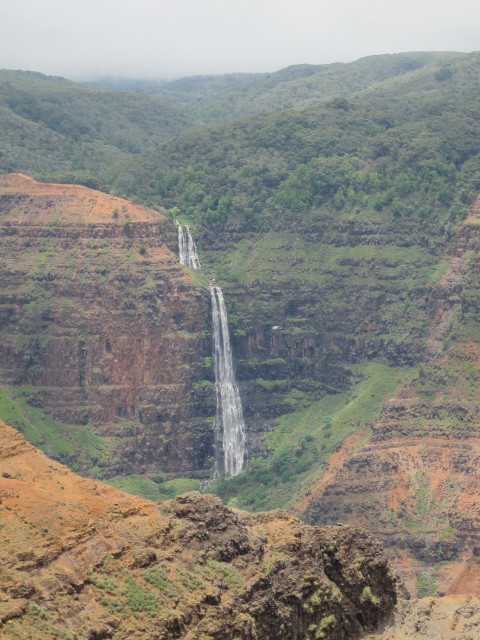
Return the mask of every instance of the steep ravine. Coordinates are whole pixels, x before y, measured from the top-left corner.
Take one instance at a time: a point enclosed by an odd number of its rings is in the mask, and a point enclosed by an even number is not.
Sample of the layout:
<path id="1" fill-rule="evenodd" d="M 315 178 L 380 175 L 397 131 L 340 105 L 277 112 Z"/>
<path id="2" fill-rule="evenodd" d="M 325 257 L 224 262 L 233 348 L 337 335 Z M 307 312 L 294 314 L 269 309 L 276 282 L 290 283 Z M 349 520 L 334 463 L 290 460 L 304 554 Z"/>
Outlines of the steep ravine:
<path id="1" fill-rule="evenodd" d="M 398 583 L 379 544 L 365 531 L 345 526 L 319 528 L 307 526 L 284 511 L 252 515 L 225 507 L 216 497 L 192 493 L 157 505 L 76 475 L 36 450 L 11 428 L 0 422 L 0 636 L 6 640 L 104 640 L 182 640 L 315 640 L 350 640 L 372 631 L 389 617 L 397 600 Z"/>
<path id="2" fill-rule="evenodd" d="M 201 263 L 216 269 L 225 294 L 246 423 L 248 460 L 275 448 L 271 464 L 240 475 L 237 494 L 231 492 L 232 505 L 263 509 L 294 502 L 296 491 L 303 493 L 292 509 L 313 524 L 353 523 L 371 528 L 385 543 L 412 594 L 471 593 L 480 585 L 477 484 L 479 347 L 478 340 L 480 264 L 478 260 L 480 201 L 457 230 L 445 223 L 430 235 L 413 221 L 319 220 L 294 232 L 228 233 L 215 237 L 207 230 L 198 230 Z M 104 475 L 146 474 L 152 477 L 211 477 L 213 470 L 213 417 L 215 413 L 211 336 L 211 309 L 207 287 L 196 286 L 177 258 L 177 229 L 159 213 L 109 195 L 76 186 L 40 184 L 24 176 L 12 175 L 0 179 L 1 253 L 3 281 L 0 315 L 2 321 L 0 413 L 49 454 L 86 474 Z M 292 411 L 292 421 L 276 422 Z M 260 436 L 276 428 L 267 442 Z M 335 415 L 344 410 L 343 423 Z"/>
<path id="3" fill-rule="evenodd" d="M 113 196 L 79 186 L 39 183 L 25 176 L 14 174 L 0 177 L 0 257 L 2 268 L 0 311 L 2 337 L 0 351 L 3 417 L 13 422 L 48 453 L 86 473 L 96 472 L 105 475 L 166 472 L 175 475 L 209 475 L 212 469 L 214 396 L 196 384 L 205 377 L 202 360 L 209 355 L 210 314 L 208 293 L 195 285 L 177 260 L 175 227 L 161 214 Z"/>

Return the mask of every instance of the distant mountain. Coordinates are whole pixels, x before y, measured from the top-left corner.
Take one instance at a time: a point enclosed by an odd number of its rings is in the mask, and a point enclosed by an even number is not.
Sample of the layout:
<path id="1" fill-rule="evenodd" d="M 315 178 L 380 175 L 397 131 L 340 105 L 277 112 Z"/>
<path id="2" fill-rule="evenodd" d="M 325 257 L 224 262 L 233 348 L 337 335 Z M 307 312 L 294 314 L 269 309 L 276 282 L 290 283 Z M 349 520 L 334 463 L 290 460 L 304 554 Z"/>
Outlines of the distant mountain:
<path id="1" fill-rule="evenodd" d="M 337 216 L 345 209 L 348 188 L 353 189 L 349 197 L 363 210 L 381 211 L 390 202 L 398 212 L 407 210 L 422 215 L 435 210 L 437 215 L 448 210 L 461 186 L 476 171 L 473 159 L 479 152 L 479 127 L 476 111 L 478 88 L 477 72 L 480 54 L 404 54 L 366 58 L 350 65 L 338 65 L 291 82 L 281 83 L 257 98 L 266 101 L 277 89 L 280 93 L 298 82 L 299 94 L 295 108 L 264 111 L 227 123 L 190 130 L 134 159 L 115 185 L 123 193 L 133 181 L 137 190 L 133 195 L 151 199 L 149 203 L 180 207 L 189 216 L 208 223 L 217 222 L 238 227 L 245 223 L 267 224 L 280 228 L 287 224 L 303 224 L 313 209 L 325 206 L 332 208 Z M 348 176 L 358 170 L 378 181 L 375 187 L 353 184 Z M 306 92 L 305 81 L 324 87 L 323 97 L 312 89 L 311 97 L 302 98 L 299 91 Z M 318 103 L 307 108 L 299 108 L 306 101 Z"/>
<path id="2" fill-rule="evenodd" d="M 181 107 L 136 93 L 102 91 L 86 87 L 63 78 L 47 76 L 38 73 L 18 71 L 0 71 L 0 171 L 21 171 L 35 174 L 68 172 L 71 181 L 94 180 L 109 167 L 129 155 L 144 151 L 153 144 L 163 142 L 192 126 L 195 122 Z"/>
<path id="3" fill-rule="evenodd" d="M 121 80 L 97 82 L 90 85 L 111 89 L 125 89 L 145 92 L 187 108 L 193 116 L 206 123 L 227 121 L 262 111 L 279 110 L 294 108 L 301 109 L 322 103 L 335 98 L 348 97 L 384 81 L 440 62 L 446 64 L 464 54 L 449 52 L 410 52 L 406 53 L 369 56 L 350 63 L 336 63 L 325 65 L 298 64 L 290 66 L 273 73 L 259 74 L 230 74 L 214 76 L 194 76 L 168 82 L 157 82 Z"/>
<path id="4" fill-rule="evenodd" d="M 192 76 L 170 81 L 134 81 L 127 79 L 106 79 L 88 83 L 88 86 L 112 90 L 124 89 L 148 94 L 186 108 L 196 118 L 204 123 L 226 121 L 235 111 L 237 102 L 243 99 L 246 93 L 269 74 L 264 74 L 232 73 L 233 74 Z"/>

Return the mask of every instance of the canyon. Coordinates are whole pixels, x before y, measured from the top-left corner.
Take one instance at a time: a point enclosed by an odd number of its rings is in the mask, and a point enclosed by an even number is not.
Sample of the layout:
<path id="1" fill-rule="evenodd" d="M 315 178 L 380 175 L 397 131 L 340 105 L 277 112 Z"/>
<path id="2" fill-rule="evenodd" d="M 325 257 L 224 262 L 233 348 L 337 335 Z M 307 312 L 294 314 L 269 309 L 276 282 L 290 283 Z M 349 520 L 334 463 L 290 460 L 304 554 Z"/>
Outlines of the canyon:
<path id="1" fill-rule="evenodd" d="M 426 595 L 474 593 L 479 585 L 476 491 L 477 347 L 470 326 L 475 317 L 475 248 L 478 243 L 479 199 L 448 242 L 442 228 L 426 253 L 423 235 L 407 247 L 398 229 L 365 224 L 348 230 L 348 249 L 338 235 L 343 223 L 305 235 L 283 244 L 279 233 L 265 251 L 265 236 L 229 238 L 198 236 L 207 273 L 182 267 L 177 256 L 178 230 L 162 213 L 80 186 L 41 183 L 17 174 L 1 178 L 2 246 L 4 281 L 1 304 L 3 416 L 49 455 L 86 475 L 107 478 L 141 476 L 162 483 L 176 478 L 209 479 L 221 473 L 218 452 L 223 448 L 215 428 L 216 403 L 209 277 L 226 248 L 235 254 L 248 241 L 251 251 L 243 287 L 225 283 L 232 339 L 245 414 L 246 441 L 242 445 L 253 462 L 239 478 L 239 488 L 232 494 L 233 478 L 222 497 L 234 506 L 249 507 L 249 492 L 262 496 L 252 509 L 285 506 L 311 524 L 330 525 L 339 521 L 368 528 L 387 546 L 392 561 L 412 594 Z M 290 284 L 276 285 L 262 265 L 297 259 L 288 269 Z M 401 257 L 406 250 L 414 262 L 389 259 L 388 266 L 381 247 L 394 242 Z M 290 429 L 291 452 L 276 454 L 273 437 Z M 295 279 L 330 274 L 320 283 L 299 291 Z M 406 299 L 392 295 L 408 274 L 414 284 Z M 306 243 L 320 243 L 329 259 L 319 262 Z M 344 286 L 342 311 L 332 301 L 339 281 Z M 264 475 L 255 477 L 256 455 L 266 465 Z M 350 394 L 365 383 L 373 393 Z M 288 472 L 290 461 L 299 458 L 303 466 Z M 284 456 L 275 484 L 276 455 Z M 298 474 L 306 488 L 290 489 Z M 391 381 L 385 388 L 378 382 L 382 376 Z M 377 373 L 379 359 L 387 364 Z M 415 319 L 416 331 L 406 331 Z M 310 426 L 302 432 L 305 415 Z M 420 364 L 420 375 L 411 365 Z"/>
<path id="2" fill-rule="evenodd" d="M 187 640 L 273 638 L 477 639 L 480 578 L 479 458 L 480 310 L 480 201 L 478 93 L 478 54 L 414 53 L 367 58 L 348 65 L 297 66 L 260 78 L 191 79 L 161 90 L 169 105 L 153 97 L 89 89 L 60 79 L 21 72 L 0 73 L 1 168 L 0 183 L 0 412 L 0 554 L 0 634 L 28 639 L 181 638 Z M 50 117 L 68 102 L 69 118 Z"/>

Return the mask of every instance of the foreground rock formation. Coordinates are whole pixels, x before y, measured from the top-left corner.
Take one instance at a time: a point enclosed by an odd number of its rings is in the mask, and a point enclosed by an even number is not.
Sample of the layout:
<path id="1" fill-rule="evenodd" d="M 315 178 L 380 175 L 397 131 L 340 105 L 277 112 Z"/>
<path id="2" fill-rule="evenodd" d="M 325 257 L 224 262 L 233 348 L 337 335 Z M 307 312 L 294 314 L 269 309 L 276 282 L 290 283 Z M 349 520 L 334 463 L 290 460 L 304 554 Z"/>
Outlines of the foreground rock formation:
<path id="1" fill-rule="evenodd" d="M 315 638 L 342 640 L 358 637 L 388 618 L 397 599 L 397 582 L 380 547 L 365 531 L 345 526 L 319 528 L 308 526 L 283 511 L 252 515 L 224 507 L 217 498 L 194 493 L 157 505 L 78 476 L 38 451 L 13 429 L 0 422 L 0 636 L 6 640 L 21 639 L 50 640 L 54 638 L 76 640 L 125 639 L 154 640 L 184 639 L 247 640 L 257 638 L 276 640 Z"/>
<path id="2" fill-rule="evenodd" d="M 117 197 L 80 186 L 41 183 L 20 174 L 0 176 L 0 261 L 2 268 L 0 304 L 0 323 L 3 333 L 0 349 L 1 383 L 9 398 L 21 407 L 22 424 L 13 424 L 30 433 L 29 438 L 53 456 L 86 473 L 95 467 L 103 475 L 165 472 L 183 476 L 210 467 L 213 434 L 212 424 L 203 417 L 215 412 L 214 394 L 200 405 L 194 394 L 195 383 L 205 377 L 201 358 L 211 354 L 206 336 L 210 328 L 208 295 L 194 285 L 169 246 L 176 250 L 176 229 L 162 214 Z M 67 426 L 62 435 L 58 424 L 51 439 L 39 429 L 39 411 Z"/>

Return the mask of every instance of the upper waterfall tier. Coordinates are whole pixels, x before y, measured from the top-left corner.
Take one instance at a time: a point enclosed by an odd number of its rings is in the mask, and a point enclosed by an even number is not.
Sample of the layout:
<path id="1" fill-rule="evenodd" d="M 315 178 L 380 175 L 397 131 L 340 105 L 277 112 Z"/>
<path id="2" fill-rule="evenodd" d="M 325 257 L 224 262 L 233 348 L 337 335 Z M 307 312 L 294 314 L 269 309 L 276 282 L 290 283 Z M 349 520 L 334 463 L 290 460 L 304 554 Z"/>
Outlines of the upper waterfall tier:
<path id="1" fill-rule="evenodd" d="M 186 232 L 184 230 L 182 225 L 177 221 L 175 221 L 178 231 L 179 261 L 183 265 L 194 270 L 201 269 L 201 267 L 198 256 L 196 245 L 190 232 L 189 226 L 185 224 Z"/>

